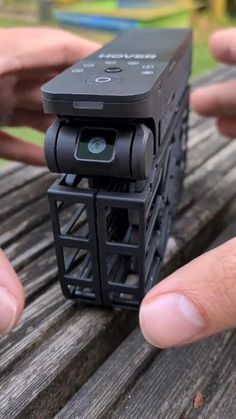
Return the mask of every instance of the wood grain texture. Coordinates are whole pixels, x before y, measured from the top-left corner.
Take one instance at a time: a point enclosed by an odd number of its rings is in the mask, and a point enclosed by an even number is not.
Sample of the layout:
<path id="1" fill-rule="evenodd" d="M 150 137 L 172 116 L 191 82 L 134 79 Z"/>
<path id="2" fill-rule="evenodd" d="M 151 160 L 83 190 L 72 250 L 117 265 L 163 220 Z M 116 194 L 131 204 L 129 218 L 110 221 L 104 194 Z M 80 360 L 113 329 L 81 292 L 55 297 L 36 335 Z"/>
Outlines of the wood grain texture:
<path id="1" fill-rule="evenodd" d="M 114 413 L 114 408 L 121 415 L 128 409 L 136 414 L 129 398 L 130 391 L 136 397 L 140 386 L 144 386 L 143 377 L 153 383 L 149 372 L 163 364 L 168 366 L 166 375 L 171 374 L 171 368 L 178 369 L 175 382 L 168 377 L 166 382 L 171 381 L 173 389 L 178 386 L 177 379 L 181 380 L 181 370 L 175 363 L 182 362 L 182 370 L 185 364 L 195 371 L 190 361 L 198 356 L 200 350 L 190 347 L 182 358 L 173 352 L 168 359 L 145 343 L 137 329 L 122 343 L 137 321 L 137 315 L 129 312 L 100 310 L 66 301 L 62 295 L 58 283 L 57 270 L 47 203 L 46 192 L 51 176 L 42 169 L 17 165 L 0 172 L 0 185 L 3 189 L 0 205 L 0 237 L 1 243 L 23 282 L 26 291 L 27 305 L 23 318 L 11 336 L 0 339 L 0 418 L 50 418 L 58 413 L 58 417 L 105 418 Z M 185 180 L 182 197 L 172 236 L 169 241 L 163 274 L 171 271 L 207 248 L 220 235 L 227 236 L 226 227 L 231 220 L 236 208 L 235 200 L 236 162 L 236 145 L 217 133 L 213 122 L 192 114 L 190 120 L 190 131 L 188 173 Z M 216 73 L 206 76 L 201 83 L 220 81 L 236 75 L 236 70 L 222 67 Z M 188 387 L 186 399 L 176 390 L 182 408 L 181 413 L 190 408 L 195 391 L 202 390 L 193 384 L 193 392 Z M 218 344 L 222 349 L 219 353 L 219 363 L 225 351 L 221 336 L 209 341 L 213 352 Z M 225 347 L 231 342 L 231 335 L 226 334 Z M 164 366 L 161 370 L 159 388 L 165 372 Z M 189 382 L 182 371 L 183 383 L 189 386 Z M 163 403 L 166 394 L 162 387 Z M 206 348 L 203 356 L 206 362 Z M 203 377 L 203 382 L 207 382 L 207 377 Z M 213 373 L 215 365 L 212 360 Z M 153 389 L 150 394 L 156 394 Z"/>
<path id="2" fill-rule="evenodd" d="M 47 219 L 49 219 L 49 210 L 47 201 L 46 196 L 44 196 L 36 201 L 30 206 L 17 212 L 10 217 L 3 220 L 0 225 L 0 246 L 4 247 L 11 242 L 24 233 L 25 234 L 33 228 L 40 224 Z"/>
<path id="3" fill-rule="evenodd" d="M 76 417 L 82 419 L 107 417 L 108 413 L 113 411 L 114 407 L 122 400 L 136 381 L 143 370 L 147 368 L 154 359 L 159 351 L 146 343 L 141 335 L 140 331 L 136 329 L 125 340 L 74 397 L 56 417 L 56 419 L 73 419 Z"/>
<path id="4" fill-rule="evenodd" d="M 221 178 L 230 170 L 234 167 L 236 158 L 236 141 L 231 141 L 227 146 L 222 149 L 217 153 L 206 161 L 203 165 L 195 170 L 189 175 L 185 178 L 184 183 L 182 195 L 180 203 L 178 210 L 182 212 L 188 207 L 198 200 L 200 196 L 202 196 L 208 191 L 220 182 Z"/>
<path id="5" fill-rule="evenodd" d="M 30 167 L 24 166 L 15 172 L 14 170 L 7 174 L 7 176 L 3 176 L 0 180 L 0 185 L 1 197 L 10 192 L 25 185 L 27 183 L 29 183 L 35 180 L 40 177 L 40 176 L 46 172 L 46 169 L 42 167 Z"/>
<path id="6" fill-rule="evenodd" d="M 12 162 L 0 166 L 0 179 L 7 176 L 12 173 L 14 172 L 16 174 L 18 170 L 19 170 L 24 167 L 24 165 L 20 163 L 16 162 Z"/>
<path id="7" fill-rule="evenodd" d="M 236 356 L 235 352 L 236 332 L 228 332 L 184 348 L 161 351 L 157 350 L 144 341 L 141 332 L 137 329 L 125 339 L 125 340 L 58 414 L 55 419 L 71 419 L 75 418 L 86 419 L 94 418 L 109 419 L 141 419 L 163 419 L 216 418 L 233 419 L 236 406 L 235 398 L 231 396 L 236 391 Z M 221 234 L 212 246 L 218 245 L 230 238 L 236 231 L 236 224 L 234 220 Z M 198 410 L 194 408 L 193 401 L 199 391 L 204 395 L 204 402 Z M 226 389 L 231 403 L 225 401 L 225 393 Z"/>
<path id="8" fill-rule="evenodd" d="M 25 418 L 48 418 L 63 405 L 64 400 L 70 396 L 72 392 L 76 390 L 112 351 L 120 340 L 126 336 L 133 326 L 131 319 L 127 323 L 127 313 L 109 311 L 89 308 L 83 308 L 75 313 L 55 334 L 36 349 L 32 353 L 1 380 L 0 387 L 0 411 L 2 416 L 14 417 L 21 415 Z"/>
<path id="9" fill-rule="evenodd" d="M 20 323 L 14 330 L 9 337 L 4 337 L 0 339 L 0 378 L 5 371 L 13 368 L 14 364 L 27 355 L 34 347 L 50 337 L 50 335 L 55 333 L 66 319 L 73 315 L 78 308 L 72 301 L 66 300 L 63 297 L 58 283 L 47 290 L 43 295 L 36 299 L 33 303 L 29 304 L 25 310 Z"/>
<path id="10" fill-rule="evenodd" d="M 231 332 L 226 333 L 197 343 L 185 348 L 168 350 L 162 352 L 149 367 L 135 384 L 133 388 L 127 395 L 115 413 L 111 413 L 108 417 L 113 418 L 129 418 L 136 419 L 140 418 L 145 419 L 151 418 L 155 419 L 192 418 L 216 418 L 233 419 L 235 416 L 235 410 L 236 406 L 235 397 L 229 397 L 226 404 L 225 393 L 230 387 L 231 395 L 235 393 L 236 387 L 236 375 L 231 371 L 236 369 L 236 357 L 235 353 L 236 335 Z M 193 405 L 194 400 L 198 391 L 203 394 L 205 400 L 201 408 L 195 409 Z"/>
<path id="11" fill-rule="evenodd" d="M 12 213 L 16 212 L 38 199 L 45 194 L 45 190 L 46 191 L 53 181 L 53 176 L 49 174 L 44 174 L 38 178 L 35 182 L 34 187 L 32 187 L 31 183 L 27 183 L 23 186 L 21 188 L 17 188 L 10 194 L 5 195 L 1 200 L 0 211 L 0 221 L 7 217 L 9 217 Z M 12 202 L 15 202 L 13 207 Z M 27 195 L 27 201 L 25 198 Z"/>

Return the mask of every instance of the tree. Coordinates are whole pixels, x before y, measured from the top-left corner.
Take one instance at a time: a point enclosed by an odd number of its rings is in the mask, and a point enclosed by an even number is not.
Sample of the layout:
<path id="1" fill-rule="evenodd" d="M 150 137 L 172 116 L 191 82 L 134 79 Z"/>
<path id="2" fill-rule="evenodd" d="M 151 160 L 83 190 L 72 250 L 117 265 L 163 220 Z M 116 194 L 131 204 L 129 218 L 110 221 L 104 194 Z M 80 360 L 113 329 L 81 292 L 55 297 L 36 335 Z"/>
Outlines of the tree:
<path id="1" fill-rule="evenodd" d="M 230 15 L 236 15 L 236 0 L 228 0 L 228 11 Z"/>

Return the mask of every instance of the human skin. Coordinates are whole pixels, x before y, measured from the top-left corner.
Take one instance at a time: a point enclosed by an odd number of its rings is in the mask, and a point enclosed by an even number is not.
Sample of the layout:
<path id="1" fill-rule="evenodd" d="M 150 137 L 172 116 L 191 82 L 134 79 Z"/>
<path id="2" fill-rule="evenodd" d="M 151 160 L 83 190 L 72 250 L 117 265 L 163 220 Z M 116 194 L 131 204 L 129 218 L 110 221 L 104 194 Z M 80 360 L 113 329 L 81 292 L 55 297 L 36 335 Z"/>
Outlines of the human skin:
<path id="1" fill-rule="evenodd" d="M 143 300 L 140 311 L 140 325 L 143 333 L 147 340 L 155 346 L 162 348 L 180 346 L 236 326 L 236 237 L 219 247 L 203 255 L 184 266 L 165 279 L 151 290 Z M 220 132 L 225 135 L 232 138 L 236 138 L 236 79 L 227 82 L 200 88 L 193 92 L 191 98 L 191 106 L 194 111 L 204 116 L 214 117 Z M 236 29 L 230 29 L 219 31 L 211 36 L 209 43 L 209 48 L 212 54 L 218 61 L 232 65 L 236 65 Z"/>
<path id="2" fill-rule="evenodd" d="M 40 89 L 41 85 L 70 65 L 93 52 L 99 48 L 99 44 L 91 42 L 64 30 L 47 28 L 20 28 L 0 29 L 0 123 L 10 119 L 10 126 L 28 126 L 44 132 L 52 121 L 51 117 L 44 115 L 41 104 Z M 0 335 L 7 334 L 15 325 L 21 316 L 24 306 L 24 292 L 19 279 L 3 251 L 0 248 Z M 0 157 L 40 166 L 45 164 L 43 151 L 42 147 L 24 141 L 0 131 Z"/>
<path id="3" fill-rule="evenodd" d="M 100 46 L 96 42 L 91 42 L 64 30 L 48 28 L 18 28 L 0 29 L 0 96 L 1 100 L 0 113 L 0 120 L 10 116 L 11 126 L 28 126 L 44 132 L 52 121 L 52 117 L 43 114 L 40 87 L 47 81 L 75 62 L 83 58 L 96 50 Z M 37 146 L 10 136 L 0 131 L 0 153 L 1 157 L 11 160 L 16 160 L 37 165 L 44 165 L 44 159 L 42 147 Z"/>

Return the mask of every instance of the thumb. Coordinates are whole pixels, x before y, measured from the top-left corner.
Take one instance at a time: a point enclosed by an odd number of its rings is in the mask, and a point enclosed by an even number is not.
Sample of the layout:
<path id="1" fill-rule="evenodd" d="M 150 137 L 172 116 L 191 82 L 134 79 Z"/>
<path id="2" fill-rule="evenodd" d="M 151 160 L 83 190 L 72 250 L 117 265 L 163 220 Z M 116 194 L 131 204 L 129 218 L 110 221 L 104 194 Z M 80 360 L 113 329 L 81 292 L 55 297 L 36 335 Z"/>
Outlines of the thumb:
<path id="1" fill-rule="evenodd" d="M 10 160 L 14 160 L 33 165 L 40 166 L 45 166 L 44 152 L 42 147 L 38 145 L 19 139 L 8 134 L 4 132 L 0 131 L 0 157 Z"/>
<path id="2" fill-rule="evenodd" d="M 236 326 L 236 237 L 234 239 L 194 260 L 171 275 L 151 290 L 143 300 L 140 310 L 140 325 L 143 333 L 146 339 L 155 346 L 162 348 L 177 346 L 203 338 L 223 330 Z"/>
<path id="3" fill-rule="evenodd" d="M 19 280 L 16 274 L 7 258 L 0 248 L 0 336 L 9 333 L 11 329 L 15 326 L 22 312 L 24 305 L 24 296 L 23 289 Z"/>
<path id="4" fill-rule="evenodd" d="M 219 30 L 212 34 L 209 40 L 209 48 L 214 58 L 226 64 L 236 64 L 236 28 L 228 28 Z"/>

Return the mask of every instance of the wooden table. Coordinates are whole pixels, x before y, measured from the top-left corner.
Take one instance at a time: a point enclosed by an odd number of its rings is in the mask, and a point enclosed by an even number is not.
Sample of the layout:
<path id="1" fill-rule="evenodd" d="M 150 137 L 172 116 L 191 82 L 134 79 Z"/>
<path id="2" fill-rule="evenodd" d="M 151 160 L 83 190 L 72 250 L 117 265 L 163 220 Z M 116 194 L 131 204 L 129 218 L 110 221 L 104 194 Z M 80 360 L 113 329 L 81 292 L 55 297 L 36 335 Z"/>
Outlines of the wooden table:
<path id="1" fill-rule="evenodd" d="M 137 326 L 137 313 L 117 310 L 111 311 L 88 307 L 65 300 L 61 293 L 57 277 L 57 271 L 46 196 L 46 190 L 52 182 L 52 176 L 44 169 L 12 164 L 1 170 L 0 175 L 0 241 L 23 282 L 27 298 L 27 304 L 22 320 L 13 333 L 0 340 L 0 418 L 51 418 L 57 414 L 57 418 L 113 418 L 144 419 L 161 418 L 166 419 L 209 418 L 230 419 L 236 417 L 236 334 L 231 331 L 184 348 L 159 351 L 146 344 Z M 164 274 L 172 271 L 205 250 L 235 235 L 236 191 L 236 142 L 219 136 L 213 121 L 191 114 L 188 165 L 181 203 L 166 255 Z M 194 84 L 225 80 L 236 75 L 236 70 L 223 67 Z M 199 391 L 204 397 L 204 403 L 193 402 Z"/>

